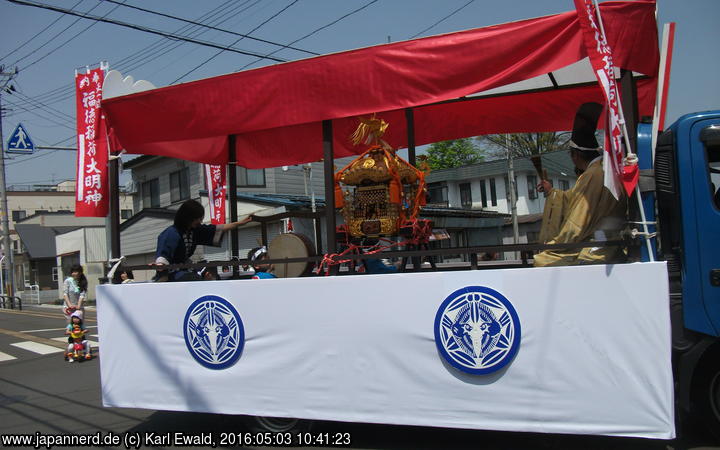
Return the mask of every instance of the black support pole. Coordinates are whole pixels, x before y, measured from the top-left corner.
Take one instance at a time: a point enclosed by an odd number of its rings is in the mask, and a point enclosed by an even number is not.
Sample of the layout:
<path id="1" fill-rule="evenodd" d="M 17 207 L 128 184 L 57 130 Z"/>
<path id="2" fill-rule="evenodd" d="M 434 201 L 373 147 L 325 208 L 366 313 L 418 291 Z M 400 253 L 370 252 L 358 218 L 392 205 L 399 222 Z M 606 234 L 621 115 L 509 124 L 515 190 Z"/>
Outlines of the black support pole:
<path id="1" fill-rule="evenodd" d="M 631 70 L 621 69 L 621 94 L 623 110 L 626 126 L 631 147 L 632 148 L 627 150 L 636 153 L 637 145 L 637 125 L 639 117 L 638 108 L 637 87 Z"/>
<path id="2" fill-rule="evenodd" d="M 408 156 L 408 161 L 412 166 L 416 166 L 415 139 L 414 109 L 410 108 L 406 108 L 405 111 L 407 134 Z"/>
<path id="3" fill-rule="evenodd" d="M 119 159 L 116 158 L 109 161 L 109 188 L 110 192 L 109 205 L 109 224 L 110 228 L 109 232 L 111 237 L 111 243 L 110 255 L 112 259 L 121 257 L 120 241 L 119 218 L 120 218 L 119 209 Z"/>
<path id="4" fill-rule="evenodd" d="M 230 209 L 230 221 L 234 222 L 238 220 L 237 211 L 237 184 L 236 159 L 236 136 L 231 134 L 228 138 L 228 185 Z M 238 230 L 236 229 L 230 231 L 231 243 L 231 257 L 238 257 L 239 247 Z M 239 266 L 233 266 L 233 278 L 239 278 Z"/>
<path id="5" fill-rule="evenodd" d="M 336 244 L 336 224 L 335 213 L 334 190 L 334 162 L 333 139 L 333 132 L 332 121 L 326 120 L 322 123 L 323 137 L 324 167 L 325 201 L 326 231 L 327 253 L 330 254 L 335 253 L 337 249 Z M 332 268 L 337 268 L 337 266 L 332 266 Z"/>

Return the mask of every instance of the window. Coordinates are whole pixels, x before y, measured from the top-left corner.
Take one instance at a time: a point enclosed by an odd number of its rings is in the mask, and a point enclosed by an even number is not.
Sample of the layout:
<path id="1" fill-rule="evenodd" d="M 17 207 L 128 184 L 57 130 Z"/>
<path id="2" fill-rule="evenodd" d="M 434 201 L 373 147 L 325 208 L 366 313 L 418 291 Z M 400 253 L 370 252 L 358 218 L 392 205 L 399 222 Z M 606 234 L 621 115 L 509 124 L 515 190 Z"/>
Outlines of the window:
<path id="1" fill-rule="evenodd" d="M 190 198 L 189 185 L 189 171 L 187 167 L 170 174 L 170 184 L 171 202 L 176 202 Z"/>
<path id="2" fill-rule="evenodd" d="M 720 145 L 715 141 L 711 139 L 703 139 L 705 136 L 711 133 L 704 130 L 701 134 L 701 139 L 706 143 L 706 147 L 708 167 L 709 183 L 710 197 L 712 202 L 716 208 L 720 209 Z"/>
<path id="3" fill-rule="evenodd" d="M 242 167 L 237 166 L 237 183 L 238 187 L 265 187 L 265 176 L 264 169 L 249 169 Z"/>
<path id="4" fill-rule="evenodd" d="M 49 212 L 48 210 L 42 209 L 38 209 L 37 211 L 36 209 L 34 214 L 39 214 L 37 215 L 44 214 L 45 214 Z"/>
<path id="5" fill-rule="evenodd" d="M 460 183 L 459 186 L 461 205 L 462 208 L 467 209 L 472 209 L 472 202 L 471 187 L 470 183 Z"/>
<path id="6" fill-rule="evenodd" d="M 493 206 L 497 206 L 497 196 L 495 179 L 494 178 L 490 178 L 489 180 L 490 184 L 491 204 Z"/>
<path id="7" fill-rule="evenodd" d="M 16 253 L 22 253 L 22 243 L 18 240 L 12 240 L 12 244 L 13 252 Z"/>
<path id="8" fill-rule="evenodd" d="M 58 267 L 52 267 L 52 281 L 58 282 Z"/>
<path id="9" fill-rule="evenodd" d="M 13 211 L 12 212 L 12 218 L 13 222 L 17 222 L 25 218 L 26 216 L 26 211 L 24 210 L 15 210 Z"/>
<path id="10" fill-rule="evenodd" d="M 485 180 L 480 180 L 481 200 L 482 204 L 481 202 L 483 208 L 487 207 L 487 192 L 486 187 Z"/>
<path id="11" fill-rule="evenodd" d="M 121 212 L 121 219 L 126 220 L 124 219 L 129 219 L 132 215 L 132 210 L 130 209 L 122 209 Z"/>
<path id="12" fill-rule="evenodd" d="M 536 199 L 538 195 L 538 193 L 536 189 L 537 183 L 538 185 L 537 178 L 535 175 L 528 175 L 527 177 L 528 191 L 528 198 L 532 200 Z"/>
<path id="13" fill-rule="evenodd" d="M 559 180 L 559 183 L 560 189 L 565 191 L 569 190 L 569 181 L 567 180 Z"/>
<path id="14" fill-rule="evenodd" d="M 142 204 L 143 208 L 156 208 L 160 206 L 159 191 L 159 179 L 154 179 L 142 183 Z"/>
<path id="15" fill-rule="evenodd" d="M 448 206 L 447 186 L 446 183 L 432 183 L 428 185 L 428 194 L 429 196 L 428 203 L 436 205 Z"/>

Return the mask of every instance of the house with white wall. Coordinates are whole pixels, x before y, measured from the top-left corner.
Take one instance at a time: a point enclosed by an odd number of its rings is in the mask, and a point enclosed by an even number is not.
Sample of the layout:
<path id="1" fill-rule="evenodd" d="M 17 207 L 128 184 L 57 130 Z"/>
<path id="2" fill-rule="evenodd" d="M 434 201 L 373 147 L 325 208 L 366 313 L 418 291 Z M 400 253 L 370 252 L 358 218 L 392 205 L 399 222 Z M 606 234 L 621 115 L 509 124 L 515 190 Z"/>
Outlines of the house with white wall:
<path id="1" fill-rule="evenodd" d="M 154 262 L 158 234 L 173 223 L 175 211 L 188 199 L 195 199 L 205 207 L 206 216 L 204 222 L 209 223 L 209 211 L 205 175 L 202 163 L 149 155 L 143 155 L 124 163 L 124 169 L 131 170 L 135 215 L 120 226 L 121 255 L 125 256 L 127 265 L 142 265 Z M 238 191 L 238 217 L 251 214 L 269 216 L 293 210 L 310 211 L 310 199 L 313 193 L 318 197 L 317 206 L 322 206 L 321 199 L 324 193 L 323 164 L 319 162 L 306 165 L 260 169 L 236 168 Z M 239 228 L 239 256 L 244 257 L 250 249 L 260 244 L 261 227 L 256 221 Z M 221 247 L 216 248 L 199 246 L 193 256 L 193 260 L 226 260 L 230 258 L 229 239 L 224 239 Z M 268 240 L 285 230 L 282 221 L 267 224 Z M 151 271 L 139 271 L 133 274 L 138 281 L 144 281 L 154 276 Z M 294 225 L 305 228 L 304 219 L 296 220 Z M 229 222 L 229 208 L 226 204 L 227 217 Z"/>
<path id="2" fill-rule="evenodd" d="M 21 296 L 27 289 L 40 290 L 43 298 L 59 298 L 57 293 L 58 279 L 62 280 L 62 267 L 56 263 L 57 257 L 55 242 L 56 236 L 78 228 L 104 226 L 106 218 L 86 217 L 78 217 L 74 216 L 75 200 L 75 181 L 69 180 L 57 184 L 37 185 L 8 186 L 9 226 L 13 249 L 13 265 L 16 292 Z M 132 197 L 121 191 L 120 198 L 121 220 L 132 216 Z"/>
<path id="3" fill-rule="evenodd" d="M 469 210 L 493 211 L 505 214 L 511 214 L 510 194 L 508 178 L 509 168 L 508 160 L 495 160 L 455 168 L 434 170 L 427 177 L 429 197 L 428 206 L 444 206 Z M 516 203 L 520 234 L 519 243 L 535 242 L 540 229 L 542 214 L 545 202 L 544 196 L 536 190 L 539 178 L 535 168 L 529 158 L 515 158 L 513 161 L 517 203 Z M 564 190 L 570 189 L 575 183 L 574 167 L 567 150 L 542 154 L 543 167 L 547 172 L 548 178 L 554 187 Z M 493 230 L 485 230 L 474 236 L 469 235 L 463 239 L 469 245 L 490 245 L 502 243 L 506 244 L 513 243 L 512 223 L 509 218 L 501 229 Z"/>
<path id="4" fill-rule="evenodd" d="M 135 215 L 120 226 L 121 255 L 125 256 L 127 265 L 142 265 L 154 262 L 158 235 L 173 222 L 175 212 L 184 201 L 191 199 L 199 200 L 206 210 L 205 224 L 209 222 L 209 211 L 203 165 L 194 162 L 155 156 L 145 155 L 126 162 L 123 168 L 131 170 L 133 183 Z M 323 162 L 316 162 L 311 164 L 261 169 L 247 169 L 237 166 L 238 194 L 238 217 L 248 214 L 267 216 L 294 211 L 311 212 L 311 198 L 314 193 L 317 210 L 324 209 L 324 187 Z M 477 236 L 482 228 L 493 228 L 498 236 L 506 216 L 495 211 L 478 209 L 471 211 L 445 205 L 440 207 L 429 207 L 422 211 L 421 216 L 435 221 L 437 227 L 450 231 L 462 228 L 466 234 Z M 261 244 L 262 228 L 258 222 L 252 222 L 238 229 L 239 257 L 244 258 L 250 249 Z M 192 260 L 230 260 L 229 239 L 225 238 L 220 247 L 198 247 Z M 294 231 L 304 235 L 317 246 L 312 219 L 296 218 L 293 222 Z M 286 230 L 286 221 L 280 220 L 266 224 L 267 242 Z M 463 246 L 466 241 L 461 238 L 437 242 L 437 246 Z M 138 271 L 134 273 L 136 281 L 146 281 L 155 274 L 151 271 Z M 324 220 L 319 220 L 321 247 L 326 248 L 322 240 L 326 237 Z M 335 161 L 336 167 L 343 167 L 354 158 L 343 158 Z M 336 217 L 337 224 L 344 223 L 339 212 Z"/>

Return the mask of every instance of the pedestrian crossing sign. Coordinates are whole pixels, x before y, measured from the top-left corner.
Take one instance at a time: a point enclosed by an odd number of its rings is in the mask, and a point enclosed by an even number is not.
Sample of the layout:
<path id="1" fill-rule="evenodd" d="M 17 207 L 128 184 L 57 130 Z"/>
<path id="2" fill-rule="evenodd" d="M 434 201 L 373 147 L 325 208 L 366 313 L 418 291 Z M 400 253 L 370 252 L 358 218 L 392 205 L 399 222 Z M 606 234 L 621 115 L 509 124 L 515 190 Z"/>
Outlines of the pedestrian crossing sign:
<path id="1" fill-rule="evenodd" d="M 35 146 L 26 130 L 20 122 L 9 138 L 7 148 L 7 153 L 31 154 L 35 151 Z"/>

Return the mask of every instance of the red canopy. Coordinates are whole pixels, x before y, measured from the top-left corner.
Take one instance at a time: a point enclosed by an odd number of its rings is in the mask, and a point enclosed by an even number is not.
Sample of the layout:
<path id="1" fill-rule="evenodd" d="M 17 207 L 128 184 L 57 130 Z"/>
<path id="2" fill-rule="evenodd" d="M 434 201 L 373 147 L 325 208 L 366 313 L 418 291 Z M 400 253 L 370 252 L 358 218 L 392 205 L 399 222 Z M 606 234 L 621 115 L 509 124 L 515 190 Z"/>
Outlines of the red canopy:
<path id="1" fill-rule="evenodd" d="M 413 108 L 417 145 L 480 134 L 569 130 L 578 104 L 588 101 L 604 102 L 586 57 L 576 10 L 567 13 L 311 58 L 103 100 L 102 107 L 115 136 L 128 153 L 154 154 L 214 164 L 227 163 L 227 135 L 237 135 L 237 163 L 250 169 L 319 161 L 322 157 L 322 120 L 333 120 L 335 156 L 340 157 L 362 152 L 348 140 L 357 125 L 357 117 L 376 114 L 391 124 L 384 138 L 397 149 L 407 145 L 405 108 Z M 603 2 L 600 8 L 615 66 L 646 76 L 637 84 L 640 115 L 651 115 L 654 106 L 656 78 L 659 57 L 654 0 Z"/>

